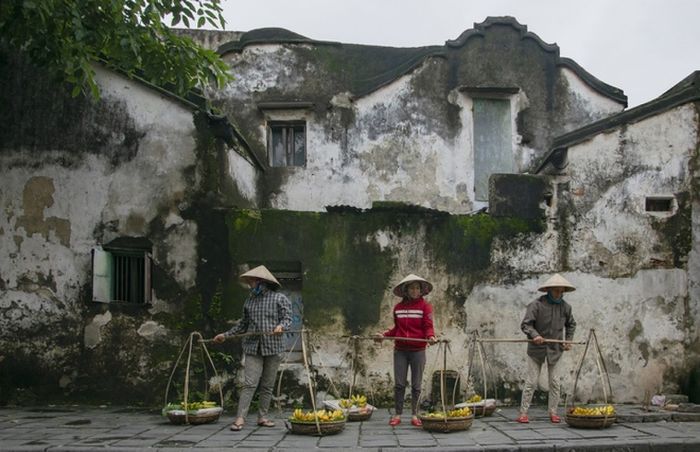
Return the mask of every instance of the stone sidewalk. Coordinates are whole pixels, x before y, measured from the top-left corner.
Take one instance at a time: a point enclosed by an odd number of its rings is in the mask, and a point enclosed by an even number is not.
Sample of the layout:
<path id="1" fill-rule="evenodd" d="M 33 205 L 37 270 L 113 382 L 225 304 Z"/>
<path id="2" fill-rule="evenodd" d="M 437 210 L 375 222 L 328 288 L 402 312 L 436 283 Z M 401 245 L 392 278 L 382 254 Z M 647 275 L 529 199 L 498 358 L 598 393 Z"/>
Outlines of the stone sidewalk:
<path id="1" fill-rule="evenodd" d="M 674 413 L 647 413 L 634 407 L 617 406 L 620 422 L 604 430 L 573 429 L 564 424 L 551 424 L 543 409 L 531 409 L 531 424 L 515 424 L 516 408 L 501 408 L 491 417 L 476 419 L 469 430 L 446 434 L 426 432 L 409 424 L 408 417 L 396 429 L 388 426 L 389 413 L 385 410 L 376 411 L 369 421 L 348 423 L 343 432 L 332 436 L 320 437 L 289 434 L 285 427 L 283 413 L 273 416 L 278 426 L 267 428 L 254 426 L 254 417 L 249 418 L 249 424 L 241 432 L 231 432 L 228 428 L 233 416 L 227 413 L 216 423 L 193 426 L 174 426 L 159 414 L 142 409 L 111 407 L 68 407 L 0 408 L 0 451 L 120 451 L 133 452 L 145 450 L 176 451 L 195 448 L 210 452 L 237 449 L 280 451 L 304 451 L 316 449 L 379 451 L 403 450 L 468 451 L 648 451 L 681 452 L 700 451 L 700 417 L 693 421 L 700 413 L 691 413 L 681 422 L 673 420 Z"/>

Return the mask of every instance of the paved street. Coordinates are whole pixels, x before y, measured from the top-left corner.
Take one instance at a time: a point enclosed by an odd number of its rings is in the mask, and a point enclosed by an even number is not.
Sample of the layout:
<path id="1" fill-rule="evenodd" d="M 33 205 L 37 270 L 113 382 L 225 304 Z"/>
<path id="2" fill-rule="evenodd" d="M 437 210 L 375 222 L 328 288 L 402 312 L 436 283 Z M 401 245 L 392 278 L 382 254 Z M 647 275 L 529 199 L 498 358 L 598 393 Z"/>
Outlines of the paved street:
<path id="1" fill-rule="evenodd" d="M 165 417 L 143 409 L 111 407 L 71 407 L 0 408 L 0 451 L 124 451 L 133 452 L 142 450 L 177 451 L 194 448 L 212 452 L 234 448 L 277 451 L 300 451 L 320 449 L 379 451 L 403 450 L 468 451 L 645 451 L 683 452 L 700 451 L 700 413 L 681 414 L 664 412 L 646 413 L 636 407 L 618 406 L 620 422 L 604 430 L 573 429 L 564 424 L 552 425 L 542 409 L 531 410 L 531 424 L 523 425 L 514 422 L 516 408 L 501 408 L 491 417 L 476 419 L 469 430 L 447 434 L 426 432 L 410 425 L 407 418 L 396 429 L 388 426 L 389 413 L 385 410 L 376 411 L 369 421 L 348 423 L 343 431 L 336 435 L 319 437 L 289 434 L 285 428 L 283 414 L 274 415 L 277 426 L 270 428 L 250 426 L 256 419 L 252 416 L 242 432 L 232 432 L 227 428 L 234 417 L 227 412 L 217 423 L 193 426 L 171 425 Z M 674 421 L 674 416 L 678 419 L 696 419 L 682 422 Z"/>

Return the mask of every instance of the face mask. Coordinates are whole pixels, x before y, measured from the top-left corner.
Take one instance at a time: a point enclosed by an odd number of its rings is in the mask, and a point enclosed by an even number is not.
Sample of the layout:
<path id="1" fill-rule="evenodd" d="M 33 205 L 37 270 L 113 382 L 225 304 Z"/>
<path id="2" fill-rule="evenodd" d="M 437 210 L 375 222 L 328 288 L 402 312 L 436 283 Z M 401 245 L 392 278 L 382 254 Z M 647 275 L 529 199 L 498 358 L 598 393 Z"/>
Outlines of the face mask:
<path id="1" fill-rule="evenodd" d="M 552 304 L 560 304 L 562 301 L 563 297 L 557 298 L 559 299 L 554 299 L 551 294 L 551 293 L 548 292 L 547 295 L 547 301 Z"/>
<path id="2" fill-rule="evenodd" d="M 262 293 L 264 286 L 262 282 L 258 282 L 255 287 L 251 289 L 251 294 L 255 295 L 259 295 Z"/>

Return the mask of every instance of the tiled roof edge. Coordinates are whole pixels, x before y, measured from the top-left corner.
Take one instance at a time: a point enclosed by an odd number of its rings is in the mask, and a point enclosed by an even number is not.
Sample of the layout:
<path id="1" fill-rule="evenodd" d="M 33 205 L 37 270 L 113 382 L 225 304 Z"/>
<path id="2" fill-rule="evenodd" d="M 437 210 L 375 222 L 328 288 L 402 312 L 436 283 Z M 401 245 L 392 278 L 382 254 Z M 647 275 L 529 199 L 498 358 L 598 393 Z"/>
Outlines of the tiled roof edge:
<path id="1" fill-rule="evenodd" d="M 623 90 L 603 82 L 591 74 L 572 59 L 564 57 L 559 57 L 557 64 L 571 70 L 588 85 L 596 91 L 612 99 L 626 107 L 628 104 L 628 99 Z"/>
<path id="2" fill-rule="evenodd" d="M 626 111 L 621 112 L 609 117 L 595 122 L 555 138 L 551 149 L 542 159 L 534 173 L 539 173 L 546 165 L 555 152 L 583 142 L 602 132 L 606 132 L 625 124 L 634 123 L 647 118 L 685 104 L 692 102 L 700 101 L 700 84 L 692 83 L 677 89 L 673 88 L 657 98 Z M 700 80 L 700 71 L 695 71 L 690 77 L 694 76 Z"/>

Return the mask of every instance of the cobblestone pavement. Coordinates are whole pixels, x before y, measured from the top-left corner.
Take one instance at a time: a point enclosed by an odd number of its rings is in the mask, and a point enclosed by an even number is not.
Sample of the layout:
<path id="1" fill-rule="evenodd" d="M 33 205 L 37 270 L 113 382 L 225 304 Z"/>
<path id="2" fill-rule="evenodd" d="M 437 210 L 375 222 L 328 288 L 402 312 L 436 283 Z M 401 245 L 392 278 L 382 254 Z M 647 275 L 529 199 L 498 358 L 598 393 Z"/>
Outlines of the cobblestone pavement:
<path id="1" fill-rule="evenodd" d="M 348 423 L 343 431 L 335 435 L 320 437 L 290 434 L 284 426 L 285 414 L 281 413 L 273 417 L 277 425 L 271 428 L 254 426 L 255 417 L 248 418 L 248 424 L 241 432 L 231 432 L 228 427 L 234 416 L 227 413 L 216 423 L 192 426 L 170 424 L 166 418 L 148 410 L 122 407 L 52 407 L 0 408 L 0 451 L 124 451 L 133 452 L 142 450 L 175 451 L 195 448 L 210 452 L 235 448 L 256 451 L 303 451 L 317 449 L 378 451 L 406 450 L 435 451 L 635 451 L 693 452 L 700 451 L 700 412 L 687 414 L 660 412 L 648 413 L 634 407 L 618 406 L 618 423 L 603 430 L 574 429 L 565 424 L 550 424 L 544 409 L 533 409 L 530 414 L 531 424 L 519 424 L 513 421 L 516 416 L 515 408 L 501 408 L 491 417 L 475 419 L 469 430 L 450 433 L 433 433 L 411 426 L 407 415 L 402 424 L 394 428 L 388 426 L 389 414 L 385 409 L 375 412 L 369 421 Z"/>

